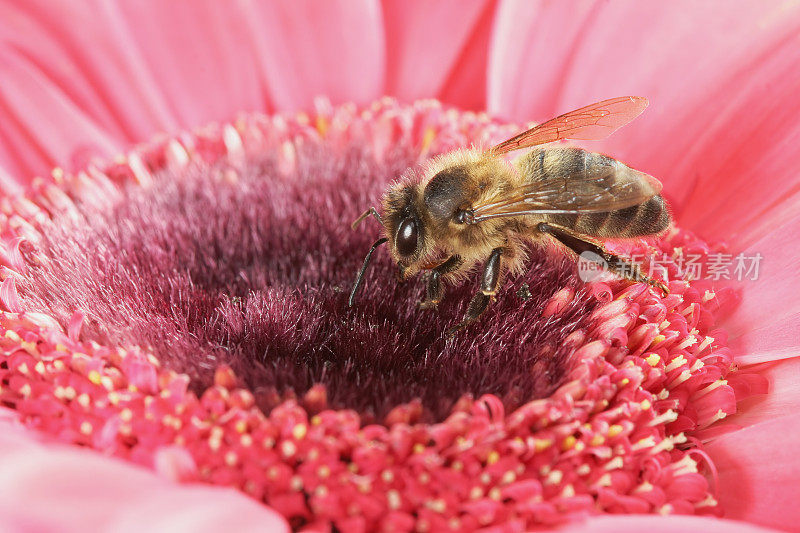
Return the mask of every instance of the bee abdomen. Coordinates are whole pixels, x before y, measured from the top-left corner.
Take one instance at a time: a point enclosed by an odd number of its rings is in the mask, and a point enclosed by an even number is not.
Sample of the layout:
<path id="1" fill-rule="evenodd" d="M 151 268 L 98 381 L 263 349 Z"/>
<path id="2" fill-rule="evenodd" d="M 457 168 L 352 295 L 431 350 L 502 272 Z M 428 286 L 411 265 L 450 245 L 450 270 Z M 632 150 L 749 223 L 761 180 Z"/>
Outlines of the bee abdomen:
<path id="1" fill-rule="evenodd" d="M 551 215 L 552 222 L 572 229 L 581 234 L 603 238 L 630 238 L 658 234 L 667 229 L 671 219 L 664 199 L 658 195 L 641 204 L 620 210 L 603 213 L 586 213 L 578 215 Z"/>

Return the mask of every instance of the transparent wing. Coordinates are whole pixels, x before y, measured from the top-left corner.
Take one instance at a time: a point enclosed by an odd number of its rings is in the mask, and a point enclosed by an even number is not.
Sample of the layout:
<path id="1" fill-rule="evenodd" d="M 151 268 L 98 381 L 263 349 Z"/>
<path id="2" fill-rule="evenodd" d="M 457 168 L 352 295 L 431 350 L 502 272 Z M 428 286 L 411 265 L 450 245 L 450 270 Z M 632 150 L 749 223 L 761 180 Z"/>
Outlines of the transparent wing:
<path id="1" fill-rule="evenodd" d="M 591 167 L 565 176 L 541 180 L 512 189 L 499 198 L 489 203 L 473 206 L 470 222 L 474 223 L 492 218 L 538 214 L 571 214 L 615 211 L 641 204 L 661 192 L 661 182 L 650 176 L 616 162 L 615 165 Z"/>
<path id="2" fill-rule="evenodd" d="M 494 155 L 500 155 L 511 151 L 564 139 L 575 139 L 592 140 L 603 139 L 638 116 L 648 106 L 648 101 L 645 97 L 629 96 L 601 101 L 561 115 L 524 132 L 493 147 L 488 152 Z"/>

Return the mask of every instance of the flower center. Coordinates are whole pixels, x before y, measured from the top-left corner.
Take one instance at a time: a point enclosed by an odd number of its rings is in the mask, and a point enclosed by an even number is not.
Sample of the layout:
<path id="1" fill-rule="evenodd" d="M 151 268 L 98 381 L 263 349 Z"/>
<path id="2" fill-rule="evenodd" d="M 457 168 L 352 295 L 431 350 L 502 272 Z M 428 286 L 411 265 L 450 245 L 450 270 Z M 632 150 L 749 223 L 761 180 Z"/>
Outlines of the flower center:
<path id="1" fill-rule="evenodd" d="M 398 146 L 378 161 L 359 139 L 342 155 L 320 146 L 298 150 L 293 171 L 281 174 L 274 158 L 251 158 L 234 167 L 223 161 L 162 172 L 148 188 L 129 186 L 108 202 L 82 201 L 74 212 L 56 216 L 44 226 L 38 248 L 26 251 L 33 266 L 18 292 L 28 308 L 44 310 L 66 325 L 77 309 L 85 314 L 84 339 L 109 344 L 149 346 L 165 366 L 188 374 L 199 392 L 212 383 L 215 368 L 227 363 L 267 411 L 288 394 L 301 397 L 315 384 L 325 385 L 330 406 L 355 408 L 367 419 L 381 420 L 395 406 L 420 398 L 426 420 L 443 420 L 462 395 L 495 394 L 511 410 L 530 400 L 549 396 L 564 380 L 573 346 L 565 341 L 569 335 L 586 327 L 595 299 L 576 297 L 556 316 L 542 316 L 548 302 L 559 290 L 582 291 L 573 260 L 545 250 L 532 250 L 527 273 L 506 284 L 491 310 L 476 324 L 449 340 L 444 333 L 459 321 L 477 284 L 474 279 L 451 289 L 437 310 L 418 310 L 425 284 L 420 280 L 398 284 L 388 253 L 378 252 L 355 306 L 347 307 L 347 296 L 364 256 L 379 229 L 367 222 L 355 233 L 348 225 L 365 207 L 376 204 L 385 185 L 417 160 L 411 146 Z"/>
<path id="2" fill-rule="evenodd" d="M 348 223 L 378 200 L 388 181 L 433 153 L 508 138 L 516 130 L 474 114 L 444 110 L 432 101 L 403 106 L 385 99 L 365 109 L 322 107 L 315 117 L 253 117 L 138 148 L 116 163 L 38 184 L 30 197 L 4 202 L 0 305 L 0 402 L 17 410 L 26 422 L 62 439 L 169 472 L 171 460 L 187 466 L 181 477 L 236 487 L 276 508 L 297 527 L 307 524 L 340 529 L 461 530 L 512 523 L 531 529 L 594 513 L 718 513 L 702 443 L 759 381 L 738 372 L 714 317 L 732 301 L 730 291 L 690 277 L 680 267 L 684 252 L 703 257 L 714 249 L 677 227 L 650 245 L 631 243 L 629 256 L 657 255 L 670 280 L 669 296 L 623 281 L 580 283 L 573 260 L 545 250 L 531 249 L 527 272 L 506 284 L 482 320 L 449 339 L 443 334 L 462 317 L 477 280 L 453 287 L 435 312 L 417 309 L 425 285 L 420 279 L 398 285 L 390 256 L 380 249 L 354 308 L 347 307 L 348 291 L 378 229 L 365 223 L 354 233 Z"/>

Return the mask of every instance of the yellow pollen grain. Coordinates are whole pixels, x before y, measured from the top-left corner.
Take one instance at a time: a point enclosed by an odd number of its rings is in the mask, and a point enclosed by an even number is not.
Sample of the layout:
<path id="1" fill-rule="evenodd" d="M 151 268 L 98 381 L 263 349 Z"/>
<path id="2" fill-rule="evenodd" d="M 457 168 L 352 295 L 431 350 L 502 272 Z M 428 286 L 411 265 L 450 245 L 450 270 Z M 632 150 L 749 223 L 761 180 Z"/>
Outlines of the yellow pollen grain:
<path id="1" fill-rule="evenodd" d="M 655 367 L 660 361 L 660 356 L 654 353 L 653 353 L 646 357 L 645 360 L 651 367 Z"/>
<path id="2" fill-rule="evenodd" d="M 65 370 L 66 366 L 64 362 L 60 360 L 57 360 L 53 362 L 53 368 L 57 371 L 61 371 Z"/>
<path id="3" fill-rule="evenodd" d="M 557 485 L 562 481 L 563 477 L 563 472 L 557 469 L 551 471 L 547 476 L 545 481 L 545 485 Z"/>
<path id="4" fill-rule="evenodd" d="M 651 342 L 650 346 L 655 346 L 666 340 L 666 336 L 662 334 L 660 334 L 653 338 Z"/>
<path id="5" fill-rule="evenodd" d="M 550 447 L 554 442 L 550 439 L 535 439 L 534 448 L 537 453 L 541 452 L 545 450 Z"/>
<path id="6" fill-rule="evenodd" d="M 233 451 L 228 451 L 225 455 L 224 459 L 226 464 L 231 467 L 235 466 L 238 462 L 238 458 L 237 454 Z"/>
<path id="7" fill-rule="evenodd" d="M 426 502 L 425 504 L 427 508 L 435 512 L 439 513 L 443 513 L 446 509 L 446 504 L 444 500 L 440 499 L 434 499 Z"/>
<path id="8" fill-rule="evenodd" d="M 596 483 L 596 485 L 602 487 L 606 487 L 611 485 L 611 477 L 609 474 L 605 474 L 599 478 Z"/>
<path id="9" fill-rule="evenodd" d="M 311 419 L 311 423 L 313 426 L 317 426 L 321 424 L 322 422 L 322 418 L 318 415 L 314 415 Z"/>
<path id="10" fill-rule="evenodd" d="M 462 461 L 457 460 L 452 463 L 451 468 L 456 471 L 462 471 L 464 466 Z"/>
<path id="11" fill-rule="evenodd" d="M 240 420 L 236 422 L 235 427 L 235 431 L 241 434 L 246 432 L 248 426 L 246 421 L 244 420 Z"/>
<path id="12" fill-rule="evenodd" d="M 428 152 L 434 140 L 436 135 L 436 131 L 431 127 L 427 127 L 423 134 L 420 151 L 423 154 Z"/>
<path id="13" fill-rule="evenodd" d="M 470 492 L 469 497 L 474 500 L 480 499 L 483 495 L 484 493 L 483 489 L 479 486 L 476 486 L 472 488 Z"/>
<path id="14" fill-rule="evenodd" d="M 602 445 L 605 441 L 605 438 L 600 434 L 595 434 L 591 440 L 590 445 L 594 447 Z"/>
<path id="15" fill-rule="evenodd" d="M 388 470 L 383 470 L 381 474 L 381 479 L 386 483 L 391 483 L 394 479 L 394 475 L 392 471 Z"/>
<path id="16" fill-rule="evenodd" d="M 36 343 L 34 342 L 30 342 L 24 341 L 21 343 L 21 347 L 26 351 L 32 355 L 37 355 L 38 353 L 38 348 Z"/>
<path id="17" fill-rule="evenodd" d="M 331 472 L 330 467 L 326 465 L 321 465 L 318 469 L 317 473 L 320 478 L 325 478 L 329 477 Z"/>
<path id="18" fill-rule="evenodd" d="M 133 418 L 133 412 L 130 408 L 125 408 L 120 411 L 120 419 L 124 422 L 130 422 Z"/>
<path id="19" fill-rule="evenodd" d="M 80 432 L 85 435 L 89 435 L 91 434 L 93 429 L 92 424 L 87 421 L 85 421 L 81 423 L 80 428 Z"/>
<path id="20" fill-rule="evenodd" d="M 397 490 L 392 489 L 392 490 L 387 491 L 386 495 L 389 508 L 393 510 L 396 510 L 400 508 L 402 504 L 402 500 L 400 494 Z"/>
<path id="21" fill-rule="evenodd" d="M 77 397 L 76 402 L 84 408 L 88 408 L 91 404 L 91 399 L 89 395 L 85 393 L 82 393 Z"/>
<path id="22" fill-rule="evenodd" d="M 517 478 L 517 474 L 513 471 L 508 471 L 503 474 L 503 475 L 501 479 L 501 483 L 507 485 L 514 482 Z"/>
<path id="23" fill-rule="evenodd" d="M 628 378 L 624 378 L 620 381 L 620 385 L 623 386 L 625 386 L 630 383 L 630 380 Z"/>
<path id="24" fill-rule="evenodd" d="M 612 438 L 618 435 L 623 432 L 624 429 L 622 425 L 616 424 L 610 426 L 608 430 L 608 434 L 609 438 Z"/>
<path id="25" fill-rule="evenodd" d="M 494 487 L 489 491 L 488 496 L 491 499 L 496 501 L 500 501 L 502 498 L 502 493 L 500 489 L 498 487 Z"/>
<path id="26" fill-rule="evenodd" d="M 101 384 L 103 388 L 109 391 L 111 391 L 114 389 L 114 385 L 113 381 L 110 377 L 106 376 L 102 376 L 101 379 Z"/>
<path id="27" fill-rule="evenodd" d="M 564 440 L 561 447 L 564 452 L 573 448 L 577 440 L 575 436 L 571 435 L 568 435 Z"/>
<path id="28" fill-rule="evenodd" d="M 325 137 L 327 133 L 328 129 L 328 122 L 326 118 L 322 116 L 318 115 L 315 122 L 315 126 L 321 137 Z"/>
<path id="29" fill-rule="evenodd" d="M 90 382 L 96 385 L 100 385 L 101 381 L 101 374 L 97 370 L 93 370 L 88 373 L 87 377 Z"/>
<path id="30" fill-rule="evenodd" d="M 674 370 L 687 363 L 687 361 L 683 355 L 679 355 L 668 364 L 665 369 L 668 373 Z"/>
<path id="31" fill-rule="evenodd" d="M 413 447 L 413 453 L 418 454 L 422 454 L 425 450 L 425 446 L 421 443 L 416 443 Z"/>
<path id="32" fill-rule="evenodd" d="M 295 439 L 299 440 L 303 439 L 306 435 L 308 429 L 306 424 L 298 424 L 293 428 L 292 433 Z"/>
<path id="33" fill-rule="evenodd" d="M 245 447 L 249 447 L 253 444 L 253 440 L 252 436 L 248 434 L 245 434 L 241 436 L 240 440 L 240 444 Z"/>
<path id="34" fill-rule="evenodd" d="M 641 449 L 648 448 L 652 447 L 656 445 L 655 439 L 652 435 L 639 440 L 638 442 L 634 443 L 631 447 L 632 450 L 636 451 Z"/>
<path id="35" fill-rule="evenodd" d="M 640 404 L 641 409 L 647 411 L 645 410 L 649 410 L 652 406 L 651 402 L 648 399 L 644 399 Z"/>
<path id="36" fill-rule="evenodd" d="M 500 458 L 500 454 L 496 451 L 492 450 L 488 455 L 487 460 L 487 464 L 491 465 L 496 463 Z"/>
<path id="37" fill-rule="evenodd" d="M 296 445 L 291 441 L 284 441 L 281 446 L 281 451 L 285 457 L 291 457 L 296 453 L 297 449 Z"/>

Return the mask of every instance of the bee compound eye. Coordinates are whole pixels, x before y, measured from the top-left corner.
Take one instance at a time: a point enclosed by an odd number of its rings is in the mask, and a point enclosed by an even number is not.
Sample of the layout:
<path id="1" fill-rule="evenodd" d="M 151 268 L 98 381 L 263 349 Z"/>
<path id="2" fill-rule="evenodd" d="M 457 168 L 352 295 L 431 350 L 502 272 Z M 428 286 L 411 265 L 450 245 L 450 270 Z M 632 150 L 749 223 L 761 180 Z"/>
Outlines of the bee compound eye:
<path id="1" fill-rule="evenodd" d="M 416 221 L 412 218 L 405 218 L 400 224 L 397 230 L 395 242 L 396 247 L 399 253 L 404 256 L 412 256 L 416 250 L 418 242 L 418 231 Z"/>

